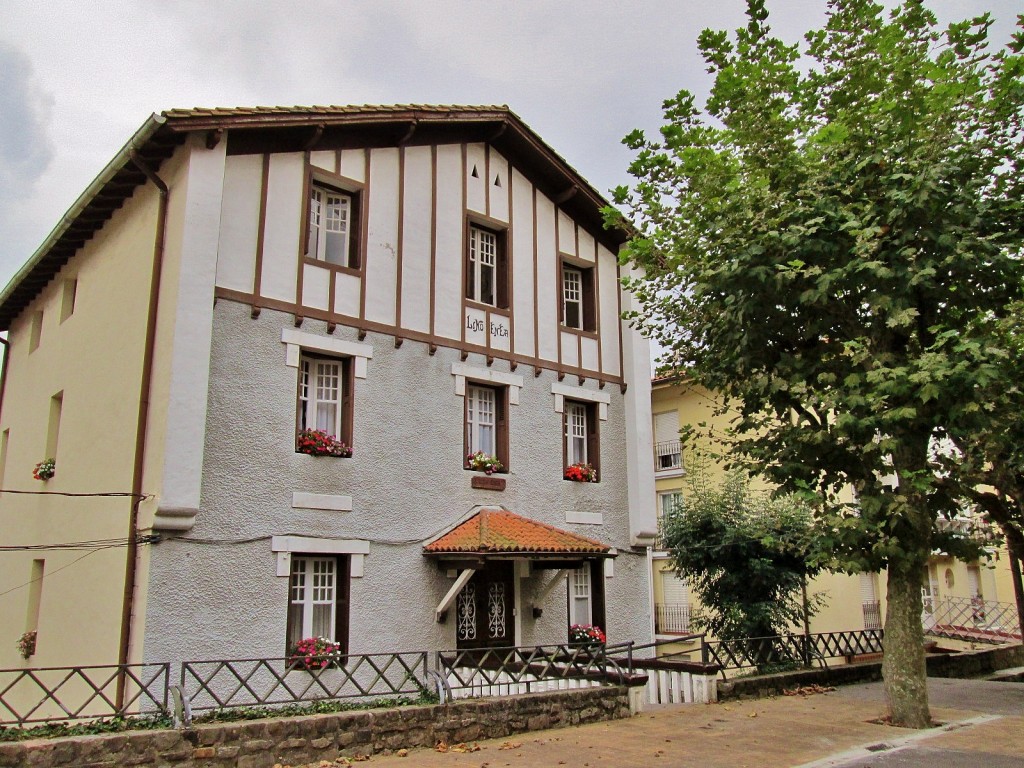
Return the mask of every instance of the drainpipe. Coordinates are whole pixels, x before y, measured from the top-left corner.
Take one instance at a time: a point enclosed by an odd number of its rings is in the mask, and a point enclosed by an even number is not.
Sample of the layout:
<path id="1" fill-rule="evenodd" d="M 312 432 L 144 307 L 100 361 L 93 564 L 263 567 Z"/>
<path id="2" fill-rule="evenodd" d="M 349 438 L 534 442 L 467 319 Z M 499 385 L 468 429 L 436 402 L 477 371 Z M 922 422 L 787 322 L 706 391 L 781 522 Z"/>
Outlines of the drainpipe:
<path id="1" fill-rule="evenodd" d="M 159 197 L 147 318 L 144 354 L 140 390 L 131 492 L 132 496 L 125 573 L 118 664 L 126 665 L 129 661 L 135 593 L 138 565 L 138 520 L 143 491 L 142 486 L 150 401 L 153 363 L 155 353 L 156 329 L 164 252 L 169 193 L 167 185 L 143 160 L 133 145 L 129 152 L 129 159 L 157 188 Z M 125 674 L 123 666 L 118 676 L 117 705 L 119 709 L 124 705 Z"/>
<path id="2" fill-rule="evenodd" d="M 10 344 L 8 339 L 0 337 L 0 342 L 4 347 L 4 356 L 2 366 L 0 366 L 0 422 L 2 422 L 2 409 L 3 405 L 10 351 Z"/>

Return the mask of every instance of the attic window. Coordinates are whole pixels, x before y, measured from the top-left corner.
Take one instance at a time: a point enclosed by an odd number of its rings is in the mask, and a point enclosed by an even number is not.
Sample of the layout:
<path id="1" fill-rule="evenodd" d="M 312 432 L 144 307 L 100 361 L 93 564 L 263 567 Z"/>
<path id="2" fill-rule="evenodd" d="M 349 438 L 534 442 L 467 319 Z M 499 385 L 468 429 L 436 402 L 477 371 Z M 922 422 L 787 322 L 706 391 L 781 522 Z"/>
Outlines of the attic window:
<path id="1" fill-rule="evenodd" d="M 494 181 L 494 186 L 499 187 L 499 188 L 502 186 L 500 178 L 500 175 L 496 175 Z"/>
<path id="2" fill-rule="evenodd" d="M 479 178 L 478 170 L 477 169 L 476 165 L 474 165 L 471 172 L 471 176 L 474 178 Z"/>

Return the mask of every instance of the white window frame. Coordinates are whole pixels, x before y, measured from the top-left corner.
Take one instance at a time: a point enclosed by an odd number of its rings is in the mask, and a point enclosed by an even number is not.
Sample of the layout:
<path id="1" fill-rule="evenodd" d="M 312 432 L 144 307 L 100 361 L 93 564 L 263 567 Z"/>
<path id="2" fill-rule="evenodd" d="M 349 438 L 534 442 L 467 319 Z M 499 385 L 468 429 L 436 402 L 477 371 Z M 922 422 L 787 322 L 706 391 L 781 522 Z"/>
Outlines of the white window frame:
<path id="1" fill-rule="evenodd" d="M 328 639 L 336 642 L 337 620 L 337 602 L 339 578 L 344 578 L 346 574 L 338 574 L 337 561 L 336 556 L 308 555 L 292 555 L 289 579 L 288 607 L 290 616 L 293 606 L 300 605 L 302 609 L 302 624 L 298 639 L 302 639 L 314 636 L 313 625 L 315 606 L 329 605 L 329 618 L 327 626 L 331 629 Z M 317 576 L 329 576 L 329 583 L 317 583 Z M 301 584 L 297 584 L 297 578 L 300 574 L 302 578 Z M 318 570 L 319 565 L 328 567 L 323 571 Z M 301 595 L 296 599 L 296 590 L 301 590 Z M 297 639 L 289 638 L 289 645 Z"/>
<path id="2" fill-rule="evenodd" d="M 682 501 L 682 492 L 678 490 L 671 490 L 658 492 L 658 514 L 661 519 L 680 502 Z"/>
<path id="3" fill-rule="evenodd" d="M 580 269 L 563 265 L 562 272 L 562 317 L 564 326 L 580 330 L 583 330 L 584 301 L 583 296 L 583 273 Z M 574 308 L 575 314 L 575 321 L 570 323 L 570 307 Z"/>
<path id="4" fill-rule="evenodd" d="M 313 183 L 311 186 L 308 217 L 308 234 L 307 255 L 311 258 L 338 266 L 351 267 L 351 251 L 352 215 L 354 208 L 352 194 L 335 189 L 322 184 Z M 339 255 L 332 260 L 328 245 L 328 241 L 331 236 L 340 236 L 341 246 Z"/>
<path id="5" fill-rule="evenodd" d="M 472 282 L 472 289 L 469 296 L 471 300 L 491 306 L 497 306 L 498 281 L 497 269 L 498 265 L 498 234 L 474 225 L 469 226 L 469 266 Z M 490 297 L 485 296 L 483 292 L 483 280 L 485 273 L 489 273 L 490 279 Z"/>
<path id="6" fill-rule="evenodd" d="M 586 404 L 574 402 L 565 403 L 565 433 L 567 465 L 588 464 L 588 409 Z"/>
<path id="7" fill-rule="evenodd" d="M 340 359 L 318 357 L 302 354 L 300 358 L 299 369 L 299 430 L 308 429 L 321 429 L 336 437 L 340 437 L 342 433 L 342 417 L 345 382 L 344 369 L 344 361 Z M 322 426 L 318 411 L 321 406 L 334 405 L 334 417 L 327 426 Z M 328 399 L 329 389 L 325 386 L 331 378 L 335 379 L 333 390 L 333 399 Z M 329 373 L 325 368 L 333 369 L 334 373 Z"/>
<path id="8" fill-rule="evenodd" d="M 467 438 L 466 443 L 470 454 L 481 451 L 491 456 L 496 456 L 497 448 L 497 399 L 499 395 L 493 388 L 472 384 L 468 384 L 466 388 L 466 422 Z M 489 428 L 489 446 L 485 433 Z"/>
<path id="9" fill-rule="evenodd" d="M 568 576 L 569 594 L 569 625 L 593 625 L 593 586 L 591 582 L 591 571 L 589 563 L 585 563 L 582 567 L 570 571 Z M 586 601 L 586 615 L 581 617 L 578 606 L 578 602 Z"/>

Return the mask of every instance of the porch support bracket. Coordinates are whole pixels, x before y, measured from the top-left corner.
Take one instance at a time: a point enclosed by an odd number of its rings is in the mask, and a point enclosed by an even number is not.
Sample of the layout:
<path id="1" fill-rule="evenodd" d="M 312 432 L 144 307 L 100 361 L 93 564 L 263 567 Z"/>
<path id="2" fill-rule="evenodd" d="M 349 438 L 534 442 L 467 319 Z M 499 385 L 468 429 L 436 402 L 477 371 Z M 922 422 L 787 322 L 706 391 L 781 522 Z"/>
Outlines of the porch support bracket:
<path id="1" fill-rule="evenodd" d="M 545 603 L 547 598 L 554 588 L 563 582 L 563 578 L 567 577 L 568 572 L 567 568 L 556 572 L 551 580 L 547 584 L 531 605 L 533 617 L 538 618 L 542 615 L 543 609 L 541 606 Z"/>
<path id="2" fill-rule="evenodd" d="M 438 605 L 435 612 L 437 622 L 442 623 L 445 621 L 447 610 L 454 601 L 459 593 L 476 571 L 475 569 L 464 569 L 458 576 L 455 582 Z"/>

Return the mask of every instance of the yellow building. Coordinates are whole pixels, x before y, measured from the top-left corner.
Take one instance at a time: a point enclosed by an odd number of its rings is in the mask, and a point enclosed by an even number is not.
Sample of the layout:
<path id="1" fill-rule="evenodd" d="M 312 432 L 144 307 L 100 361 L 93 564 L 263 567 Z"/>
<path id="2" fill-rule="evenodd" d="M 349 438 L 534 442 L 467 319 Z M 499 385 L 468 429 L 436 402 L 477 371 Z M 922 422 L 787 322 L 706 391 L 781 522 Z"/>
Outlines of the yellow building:
<path id="1" fill-rule="evenodd" d="M 978 640 L 996 640 L 1005 632 L 1014 633 L 1016 618 L 1009 560 L 1005 547 L 992 547 L 990 560 L 967 563 L 938 552 L 931 557 L 926 574 L 922 574 L 922 592 L 925 599 L 924 626 L 934 634 L 976 635 Z M 714 413 L 718 402 L 713 393 L 674 376 L 653 379 L 652 386 L 652 408 L 657 515 L 661 517 L 677 503 L 686 501 L 686 465 L 694 459 L 694 449 L 682 447 L 678 431 L 689 424 L 725 429 L 728 417 Z M 886 573 L 852 575 L 824 573 L 809 582 L 809 594 L 823 594 L 827 602 L 810 623 L 812 633 L 880 628 L 884 622 Z M 656 638 L 663 640 L 695 631 L 690 618 L 696 603 L 685 582 L 674 573 L 670 554 L 658 545 L 652 554 L 653 621 Z M 709 462 L 705 467 L 712 478 L 722 477 L 722 467 Z M 942 524 L 969 528 L 975 523 L 967 518 Z"/>

